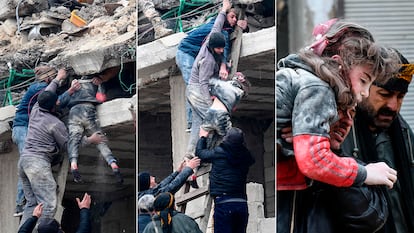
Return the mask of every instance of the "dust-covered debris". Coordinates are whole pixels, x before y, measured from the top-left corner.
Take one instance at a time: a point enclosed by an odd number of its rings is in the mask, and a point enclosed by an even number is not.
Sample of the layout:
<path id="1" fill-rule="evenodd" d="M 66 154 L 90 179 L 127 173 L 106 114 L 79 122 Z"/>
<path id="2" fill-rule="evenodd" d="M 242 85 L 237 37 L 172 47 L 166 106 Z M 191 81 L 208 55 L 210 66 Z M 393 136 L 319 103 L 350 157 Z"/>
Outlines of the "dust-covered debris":
<path id="1" fill-rule="evenodd" d="M 111 42 L 118 43 L 123 40 L 125 44 L 125 50 L 135 46 L 135 37 L 133 36 L 127 40 L 116 39 L 126 34 L 134 34 L 137 27 L 136 1 L 110 1 L 96 0 L 91 4 L 84 4 L 81 8 L 76 11 L 76 14 L 87 22 L 86 26 L 82 28 L 78 28 L 70 22 L 71 12 L 68 8 L 61 6 L 39 11 L 33 8 L 46 1 L 32 0 L 28 0 L 19 6 L 26 10 L 19 17 L 19 25 L 14 17 L 10 17 L 1 22 L 0 29 L 0 67 L 0 79 L 8 76 L 9 70 L 7 66 L 7 62 L 11 63 L 14 69 L 19 70 L 24 69 L 32 69 L 41 62 L 46 63 L 51 62 L 62 67 L 68 66 L 71 64 L 65 64 L 66 59 L 62 57 L 62 53 L 72 53 L 87 44 L 94 45 L 91 49 L 96 48 L 103 47 L 111 49 Z M 11 9 L 15 8 L 12 1 L 7 1 L 7 4 Z M 107 4 L 117 5 L 108 11 Z M 113 46 L 118 49 L 120 46 Z M 108 67 L 101 67 L 102 70 Z M 69 69 L 72 67 L 65 67 Z"/>

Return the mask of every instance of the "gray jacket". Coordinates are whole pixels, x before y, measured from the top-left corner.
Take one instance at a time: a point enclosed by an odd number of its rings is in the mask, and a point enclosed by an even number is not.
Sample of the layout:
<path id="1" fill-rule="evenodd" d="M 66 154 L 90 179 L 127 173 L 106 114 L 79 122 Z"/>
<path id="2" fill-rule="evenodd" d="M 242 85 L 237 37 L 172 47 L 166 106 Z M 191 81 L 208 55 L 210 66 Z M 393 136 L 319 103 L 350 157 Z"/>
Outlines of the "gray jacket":
<path id="1" fill-rule="evenodd" d="M 23 152 L 22 151 L 21 157 L 37 157 L 52 162 L 61 151 L 66 151 L 66 145 L 68 138 L 68 132 L 66 127 L 62 121 L 50 112 L 40 107 L 38 103 L 36 103 L 31 111 L 28 128 L 28 131 Z M 46 91 L 50 91 L 55 92 L 58 85 L 55 80 L 50 83 L 46 89 Z"/>
<path id="2" fill-rule="evenodd" d="M 209 50 L 208 46 L 208 39 L 202 46 L 193 64 L 191 75 L 189 82 L 189 85 L 200 85 L 200 91 L 206 102 L 211 104 L 212 100 L 210 99 L 210 95 L 208 86 L 209 84 L 209 80 L 213 77 L 218 77 L 219 69 L 220 64 L 217 63 L 212 54 Z M 216 19 L 213 27 L 209 35 L 216 32 L 221 32 L 221 28 L 222 28 L 226 18 L 226 13 L 220 12 Z"/>

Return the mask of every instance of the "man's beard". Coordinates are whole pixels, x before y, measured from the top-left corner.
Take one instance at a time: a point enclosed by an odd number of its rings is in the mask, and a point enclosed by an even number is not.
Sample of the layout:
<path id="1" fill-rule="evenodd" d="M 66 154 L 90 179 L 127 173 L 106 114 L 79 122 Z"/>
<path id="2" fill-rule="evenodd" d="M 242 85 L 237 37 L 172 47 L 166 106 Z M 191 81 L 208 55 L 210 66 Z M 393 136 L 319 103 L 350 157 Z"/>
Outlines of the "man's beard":
<path id="1" fill-rule="evenodd" d="M 395 120 L 397 113 L 396 111 L 393 111 L 386 107 L 382 107 L 376 111 L 375 110 L 372 106 L 366 104 L 365 105 L 363 101 L 360 105 L 360 108 L 364 110 L 363 112 L 369 126 L 376 129 L 377 130 L 383 130 L 388 129 L 394 120 Z M 391 116 L 392 120 L 390 121 L 386 121 L 378 119 L 380 115 L 387 116 Z"/>

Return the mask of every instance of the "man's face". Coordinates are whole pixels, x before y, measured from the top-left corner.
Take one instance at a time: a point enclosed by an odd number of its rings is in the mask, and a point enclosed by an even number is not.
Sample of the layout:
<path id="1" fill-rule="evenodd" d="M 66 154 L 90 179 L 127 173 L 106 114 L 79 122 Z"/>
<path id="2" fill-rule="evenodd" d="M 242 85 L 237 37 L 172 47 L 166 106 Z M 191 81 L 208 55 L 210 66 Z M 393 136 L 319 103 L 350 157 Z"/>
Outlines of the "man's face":
<path id="1" fill-rule="evenodd" d="M 227 12 L 226 18 L 230 26 L 233 27 L 236 25 L 237 21 L 237 17 L 235 13 L 231 11 L 228 14 Z"/>
<path id="2" fill-rule="evenodd" d="M 156 181 L 154 176 L 150 176 L 150 188 L 153 188 L 157 186 L 158 185 Z"/>
<path id="3" fill-rule="evenodd" d="M 402 103 L 404 97 L 406 93 L 397 91 L 389 91 L 383 88 L 373 85 L 372 85 L 370 89 L 370 93 L 369 97 L 365 99 L 359 104 L 359 108 L 367 115 L 368 119 L 368 123 L 371 130 L 382 129 L 387 129 L 391 124 L 396 117 L 397 113 L 399 113 Z"/>
<path id="4" fill-rule="evenodd" d="M 339 119 L 339 120 L 332 125 L 331 124 L 330 133 L 330 143 L 331 149 L 337 150 L 340 149 L 340 146 L 348 134 L 351 128 L 353 123 L 353 119 L 356 113 L 354 108 L 345 112 L 343 111 L 338 111 Z"/>
<path id="5" fill-rule="evenodd" d="M 213 49 L 215 53 L 220 55 L 224 52 L 224 48 L 223 48 L 217 47 L 219 48 L 213 48 Z"/>

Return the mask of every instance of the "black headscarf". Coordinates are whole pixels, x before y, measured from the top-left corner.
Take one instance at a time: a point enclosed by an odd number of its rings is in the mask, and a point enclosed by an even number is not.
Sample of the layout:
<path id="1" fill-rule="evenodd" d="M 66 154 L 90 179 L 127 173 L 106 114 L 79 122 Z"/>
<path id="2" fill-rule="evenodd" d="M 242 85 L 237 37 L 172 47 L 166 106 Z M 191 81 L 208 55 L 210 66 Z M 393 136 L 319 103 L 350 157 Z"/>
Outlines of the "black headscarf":
<path id="1" fill-rule="evenodd" d="M 174 197 L 171 193 L 167 192 L 158 195 L 154 201 L 154 209 L 159 217 L 160 217 L 161 226 L 164 233 L 171 233 L 172 231 L 172 220 L 174 209 L 175 201 Z"/>

